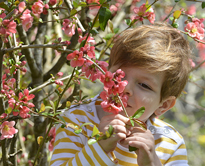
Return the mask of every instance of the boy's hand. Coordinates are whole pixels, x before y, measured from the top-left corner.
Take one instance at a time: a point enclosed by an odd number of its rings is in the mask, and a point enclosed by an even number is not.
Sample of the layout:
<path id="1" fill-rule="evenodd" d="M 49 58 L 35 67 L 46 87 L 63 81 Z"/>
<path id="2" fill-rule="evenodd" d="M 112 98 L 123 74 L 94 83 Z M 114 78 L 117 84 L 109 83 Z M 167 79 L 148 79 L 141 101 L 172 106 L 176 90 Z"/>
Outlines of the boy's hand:
<path id="1" fill-rule="evenodd" d="M 120 142 L 123 145 L 128 147 L 129 146 L 135 147 L 138 149 L 134 152 L 137 154 L 137 158 L 138 164 L 140 166 L 162 166 L 162 165 L 155 151 L 155 141 L 153 136 L 150 130 L 144 130 L 140 127 L 133 127 L 131 135 L 130 135 L 126 138 Z"/>
<path id="2" fill-rule="evenodd" d="M 126 123 L 130 120 L 129 119 L 119 114 L 113 115 L 115 114 L 111 114 L 103 117 L 102 118 L 100 122 L 99 127 L 98 127 L 101 132 L 105 133 L 106 130 L 108 130 L 109 125 L 112 125 L 114 130 L 114 135 L 109 138 L 105 140 L 102 140 L 98 141 L 98 142 L 105 152 L 108 153 L 114 150 L 117 144 L 117 142 L 123 139 L 124 139 L 131 134 L 131 130 L 130 132 L 126 127 Z"/>

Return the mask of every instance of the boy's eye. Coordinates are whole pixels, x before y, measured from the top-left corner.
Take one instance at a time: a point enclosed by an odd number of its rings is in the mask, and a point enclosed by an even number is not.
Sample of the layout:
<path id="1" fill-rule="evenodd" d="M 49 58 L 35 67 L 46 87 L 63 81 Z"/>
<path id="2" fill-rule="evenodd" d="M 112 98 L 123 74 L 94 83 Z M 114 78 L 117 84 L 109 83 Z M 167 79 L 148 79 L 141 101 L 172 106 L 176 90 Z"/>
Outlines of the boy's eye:
<path id="1" fill-rule="evenodd" d="M 146 89 L 152 90 L 149 86 L 143 83 L 139 83 L 139 85 Z"/>

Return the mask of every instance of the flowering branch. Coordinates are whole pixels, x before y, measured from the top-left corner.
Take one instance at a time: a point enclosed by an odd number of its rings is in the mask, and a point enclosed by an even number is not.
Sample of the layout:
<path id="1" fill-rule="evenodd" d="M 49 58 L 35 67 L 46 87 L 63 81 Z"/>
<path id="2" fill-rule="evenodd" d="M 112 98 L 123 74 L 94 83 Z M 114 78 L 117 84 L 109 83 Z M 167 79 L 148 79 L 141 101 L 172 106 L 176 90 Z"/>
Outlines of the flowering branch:
<path id="1" fill-rule="evenodd" d="M 64 50 L 59 48 L 59 49 L 57 48 L 61 46 L 65 46 L 69 45 L 65 43 L 66 44 L 62 43 L 58 43 L 60 44 L 41 44 L 27 45 L 22 45 L 15 47 L 4 49 L 1 51 L 8 52 L 9 52 L 21 49 L 22 51 L 22 49 L 35 48 L 51 48 L 56 49 L 60 51 L 64 51 Z M 69 50 L 70 53 L 72 50 Z M 66 50 L 67 52 L 69 51 L 67 50 Z"/>

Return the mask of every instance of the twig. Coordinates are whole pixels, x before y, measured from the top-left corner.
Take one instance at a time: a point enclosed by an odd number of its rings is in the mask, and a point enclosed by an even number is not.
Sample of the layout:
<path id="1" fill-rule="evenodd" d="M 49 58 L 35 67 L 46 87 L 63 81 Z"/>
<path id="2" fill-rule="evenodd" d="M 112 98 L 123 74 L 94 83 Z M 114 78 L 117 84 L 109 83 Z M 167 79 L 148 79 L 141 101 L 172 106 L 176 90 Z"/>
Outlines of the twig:
<path id="1" fill-rule="evenodd" d="M 193 103 L 189 102 L 182 98 L 179 99 L 183 101 L 186 103 L 195 107 L 204 111 L 205 111 L 205 108 Z"/>
<path id="2" fill-rule="evenodd" d="M 27 45 L 23 45 L 19 46 L 6 49 L 4 49 L 1 51 L 8 52 L 9 52 L 21 49 L 36 48 L 52 48 L 56 49 L 61 46 L 67 46 L 67 44 L 63 44 L 59 43 L 61 44 L 41 44 Z"/>
<path id="3" fill-rule="evenodd" d="M 85 32 L 86 31 L 80 21 L 78 17 L 76 15 L 77 23 L 78 25 L 83 32 Z M 73 8 L 70 0 L 66 0 L 64 1 L 68 3 L 65 3 L 69 5 L 68 6 L 70 9 L 71 11 Z"/>
<path id="4" fill-rule="evenodd" d="M 52 82 L 50 78 L 48 81 L 31 90 L 30 89 L 29 93 L 33 93 L 51 84 L 54 84 L 56 82 Z M 63 81 L 69 78 L 70 78 L 71 75 L 69 75 L 60 79 L 56 79 L 62 81 Z"/>
<path id="5" fill-rule="evenodd" d="M 167 20 L 173 12 L 173 11 L 176 6 L 178 2 L 176 2 L 172 9 L 165 19 L 164 18 L 163 22 Z"/>

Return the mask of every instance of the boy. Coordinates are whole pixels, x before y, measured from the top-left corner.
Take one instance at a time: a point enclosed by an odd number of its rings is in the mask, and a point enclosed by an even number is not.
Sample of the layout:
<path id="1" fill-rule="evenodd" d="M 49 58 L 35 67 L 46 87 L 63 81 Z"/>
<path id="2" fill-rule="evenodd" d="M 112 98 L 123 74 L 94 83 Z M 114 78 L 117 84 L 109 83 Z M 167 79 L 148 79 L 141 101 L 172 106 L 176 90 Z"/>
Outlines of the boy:
<path id="1" fill-rule="evenodd" d="M 145 112 L 139 119 L 147 124 L 148 130 L 145 131 L 137 126 L 131 127 L 129 120 L 125 115 L 123 111 L 118 114 L 111 114 L 102 110 L 97 95 L 91 103 L 73 108 L 66 112 L 62 115 L 66 122 L 80 125 L 86 122 L 91 122 L 97 126 L 102 133 L 107 130 L 109 125 L 113 125 L 115 135 L 105 140 L 101 140 L 91 145 L 87 144 L 87 138 L 81 134 L 75 134 L 73 130 L 69 128 L 57 128 L 55 145 L 51 162 L 51 166 L 64 165 L 104 165 L 151 166 L 159 166 L 163 165 L 168 166 L 174 165 L 187 166 L 187 154 L 183 138 L 172 126 L 156 118 L 164 113 L 174 106 L 176 99 L 180 94 L 184 87 L 187 81 L 190 68 L 189 58 L 190 54 L 189 46 L 186 40 L 174 29 L 163 23 L 156 23 L 153 25 L 143 25 L 132 30 L 125 31 L 117 40 L 112 49 L 109 64 L 109 70 L 113 72 L 120 68 L 125 72 L 125 80 L 129 81 L 124 91 L 129 97 L 126 109 L 129 116 L 132 116 L 136 110 L 143 106 L 145 107 Z M 89 137 L 92 133 L 92 126 L 87 126 L 83 129 Z M 128 147 L 129 145 L 138 149 L 134 152 L 129 152 Z M 115 156 L 113 156 L 111 152 L 114 152 Z"/>

